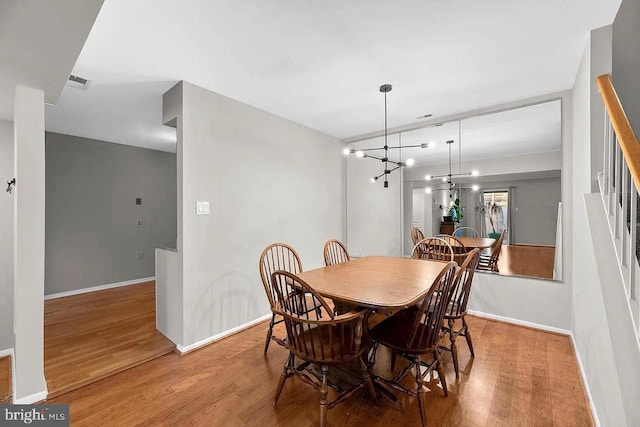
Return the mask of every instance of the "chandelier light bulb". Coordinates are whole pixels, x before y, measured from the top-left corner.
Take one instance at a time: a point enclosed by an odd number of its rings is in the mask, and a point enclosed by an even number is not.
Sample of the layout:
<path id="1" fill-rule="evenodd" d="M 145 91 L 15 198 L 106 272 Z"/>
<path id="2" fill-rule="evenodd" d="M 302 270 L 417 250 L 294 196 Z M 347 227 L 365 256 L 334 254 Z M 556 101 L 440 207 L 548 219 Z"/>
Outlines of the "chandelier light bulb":
<path id="1" fill-rule="evenodd" d="M 365 157 L 365 153 L 362 151 L 359 150 L 355 152 L 355 154 L 357 158 L 361 158 Z"/>
<path id="2" fill-rule="evenodd" d="M 473 190 L 471 191 L 477 192 L 479 190 L 479 186 L 477 184 L 473 184 L 475 185 L 472 185 L 471 189 Z"/>
<path id="3" fill-rule="evenodd" d="M 344 148 L 343 153 L 344 155 L 348 155 L 352 152 L 351 149 L 347 148 Z"/>
<path id="4" fill-rule="evenodd" d="M 426 175 L 425 178 L 426 181 L 430 181 L 432 178 L 432 176 L 430 175 Z"/>
<path id="5" fill-rule="evenodd" d="M 372 177 L 371 180 L 372 183 L 375 183 L 378 179 L 378 177 Z"/>
<path id="6" fill-rule="evenodd" d="M 472 176 L 478 176 L 479 174 L 480 173 L 476 170 L 472 170 L 470 174 Z"/>
<path id="7" fill-rule="evenodd" d="M 414 159 L 410 158 L 411 159 L 407 159 L 405 163 L 406 166 L 413 166 L 415 162 Z"/>
<path id="8" fill-rule="evenodd" d="M 443 180 L 441 181 L 446 183 L 447 181 L 447 177 L 443 177 L 442 179 Z"/>
<path id="9" fill-rule="evenodd" d="M 433 191 L 432 190 L 430 187 L 426 187 L 425 189 L 425 193 L 428 194 L 429 194 Z"/>

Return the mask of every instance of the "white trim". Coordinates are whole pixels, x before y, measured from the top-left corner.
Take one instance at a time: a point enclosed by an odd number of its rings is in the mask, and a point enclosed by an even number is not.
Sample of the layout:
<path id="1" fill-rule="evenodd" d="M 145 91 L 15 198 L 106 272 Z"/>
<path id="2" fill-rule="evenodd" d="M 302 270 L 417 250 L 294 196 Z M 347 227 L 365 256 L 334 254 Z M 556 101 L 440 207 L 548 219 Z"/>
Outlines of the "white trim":
<path id="1" fill-rule="evenodd" d="M 231 329 L 207 338 L 206 338 L 188 346 L 176 345 L 176 348 L 180 354 L 184 354 L 222 339 L 246 329 L 268 320 L 272 317 L 272 313 L 265 315 L 246 323 L 240 325 Z"/>
<path id="2" fill-rule="evenodd" d="M 30 404 L 41 401 L 43 401 L 47 398 L 48 392 L 45 390 L 24 397 L 20 399 L 15 399 L 15 393 L 14 395 L 14 399 L 13 404 L 22 404 L 20 405 Z"/>
<path id="3" fill-rule="evenodd" d="M 573 333 L 569 330 L 558 328 L 536 323 L 521 320 L 503 316 L 486 313 L 472 310 L 468 310 L 468 314 L 478 317 L 502 322 L 541 330 L 570 336 Z"/>
<path id="4" fill-rule="evenodd" d="M 81 294 L 115 288 L 125 286 L 137 284 L 150 281 L 156 280 L 155 276 L 150 277 L 142 278 L 132 280 L 96 286 L 69 291 L 58 293 L 46 295 L 44 297 L 45 300 L 47 300 L 71 296 Z"/>
<path id="5" fill-rule="evenodd" d="M 592 414 L 596 427 L 600 427 L 601 426 L 590 390 L 586 375 L 575 340 L 573 333 L 570 333 L 570 338 L 578 365 L 580 373 L 582 377 L 583 383 L 587 396 Z"/>

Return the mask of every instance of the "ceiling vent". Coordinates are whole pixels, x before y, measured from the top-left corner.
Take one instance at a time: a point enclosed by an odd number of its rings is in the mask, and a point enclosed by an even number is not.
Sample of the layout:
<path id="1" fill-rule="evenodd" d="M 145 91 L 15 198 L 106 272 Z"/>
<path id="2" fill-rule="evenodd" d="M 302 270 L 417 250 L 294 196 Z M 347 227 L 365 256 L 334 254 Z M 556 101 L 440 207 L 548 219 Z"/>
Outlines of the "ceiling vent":
<path id="1" fill-rule="evenodd" d="M 81 77 L 74 75 L 70 75 L 68 79 L 67 86 L 82 90 L 87 90 L 91 82 L 91 81 Z"/>

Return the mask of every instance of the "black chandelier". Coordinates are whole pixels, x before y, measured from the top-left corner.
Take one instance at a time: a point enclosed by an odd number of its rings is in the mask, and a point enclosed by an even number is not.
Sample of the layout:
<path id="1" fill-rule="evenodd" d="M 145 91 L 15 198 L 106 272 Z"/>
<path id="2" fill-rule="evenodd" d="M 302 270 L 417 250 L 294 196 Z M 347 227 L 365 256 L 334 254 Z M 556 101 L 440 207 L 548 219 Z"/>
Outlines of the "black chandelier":
<path id="1" fill-rule="evenodd" d="M 382 177 L 384 177 L 384 188 L 388 188 L 388 180 L 387 176 L 394 171 L 404 167 L 412 166 L 414 163 L 414 159 L 408 159 L 404 162 L 398 161 L 393 161 L 389 159 L 388 152 L 391 149 L 414 148 L 429 148 L 432 146 L 428 143 L 403 146 L 388 146 L 387 137 L 388 139 L 387 112 L 387 93 L 392 90 L 392 85 L 388 84 L 385 84 L 379 87 L 380 92 L 384 93 L 384 114 L 385 118 L 384 127 L 384 146 L 382 147 L 363 149 L 356 149 L 344 148 L 344 155 L 354 154 L 358 158 L 365 158 L 365 157 L 380 161 L 384 163 L 384 170 L 382 174 L 372 177 L 370 182 L 376 182 Z M 381 150 L 385 151 L 383 157 L 379 157 L 368 153 L 374 151 L 379 151 Z M 389 164 L 396 165 L 389 170 Z"/>
<path id="2" fill-rule="evenodd" d="M 456 185 L 453 181 L 453 178 L 457 178 L 467 176 L 478 176 L 478 170 L 473 170 L 469 172 L 459 173 L 452 173 L 452 159 L 451 154 L 452 146 L 455 141 L 453 140 L 449 140 L 445 142 L 448 146 L 449 172 L 448 174 L 438 175 L 434 176 L 432 175 L 428 175 L 424 178 L 427 182 L 433 179 L 442 179 L 442 181 L 448 184 L 449 198 L 453 198 L 453 190 Z M 475 191 L 477 190 L 477 186 L 475 185 L 471 188 Z M 430 188 L 427 188 L 427 192 L 431 192 Z"/>

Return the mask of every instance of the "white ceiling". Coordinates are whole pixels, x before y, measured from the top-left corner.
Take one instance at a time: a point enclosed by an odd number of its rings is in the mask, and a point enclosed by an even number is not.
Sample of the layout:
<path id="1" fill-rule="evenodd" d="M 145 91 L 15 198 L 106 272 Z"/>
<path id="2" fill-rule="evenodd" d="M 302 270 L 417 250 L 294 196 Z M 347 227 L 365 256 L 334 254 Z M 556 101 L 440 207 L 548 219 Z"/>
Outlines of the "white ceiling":
<path id="1" fill-rule="evenodd" d="M 38 0 L 1 0 L 0 5 L 0 119 L 13 121 L 15 86 L 20 85 L 43 90 L 45 95 L 45 103 L 55 103 L 60 95 L 77 57 L 102 5 L 102 0 L 89 0 L 80 2 L 75 0 L 42 1 Z"/>
<path id="2" fill-rule="evenodd" d="M 391 2 L 376 0 L 306 2 L 281 0 L 232 2 L 220 0 L 191 0 L 179 2 L 167 0 L 106 0 L 73 72 L 94 82 L 87 92 L 66 88 L 57 107 L 47 108 L 47 128 L 53 131 L 141 146 L 168 149 L 168 136 L 160 124 L 161 94 L 176 81 L 185 80 L 342 139 L 382 129 L 383 99 L 377 87 L 386 82 L 395 85 L 389 96 L 389 127 L 414 123 L 417 116 L 429 113 L 439 117 L 571 88 L 591 29 L 612 23 L 621 0 L 545 0 L 522 2 L 507 0 L 464 1 L 406 0 Z"/>
<path id="3" fill-rule="evenodd" d="M 437 127 L 428 127 L 387 136 L 388 146 L 407 146 L 428 143 L 432 144 L 433 148 L 407 148 L 389 151 L 389 158 L 394 161 L 413 159 L 416 166 L 447 164 L 449 157 L 449 147 L 446 141 L 453 140 L 451 147 L 452 161 L 455 165 L 461 160 L 465 162 L 476 160 L 502 158 L 534 153 L 560 151 L 562 139 L 561 100 L 557 100 L 469 118 L 458 121 L 449 122 Z M 351 144 L 348 147 L 367 149 L 382 147 L 384 143 L 384 137 L 378 137 Z M 382 150 L 366 151 L 377 157 L 384 157 Z"/>

